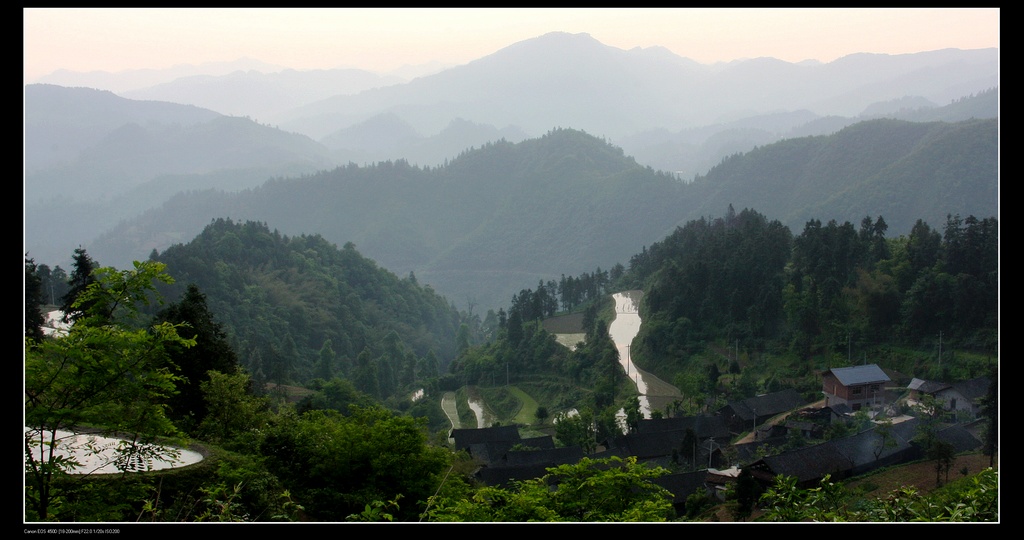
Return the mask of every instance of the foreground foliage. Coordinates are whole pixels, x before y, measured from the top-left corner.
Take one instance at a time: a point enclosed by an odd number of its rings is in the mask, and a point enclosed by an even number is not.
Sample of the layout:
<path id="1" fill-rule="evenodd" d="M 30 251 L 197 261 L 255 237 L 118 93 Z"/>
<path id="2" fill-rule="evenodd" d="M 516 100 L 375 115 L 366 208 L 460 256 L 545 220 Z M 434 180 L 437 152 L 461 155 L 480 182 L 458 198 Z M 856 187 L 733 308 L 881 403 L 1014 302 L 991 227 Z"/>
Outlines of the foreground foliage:
<path id="1" fill-rule="evenodd" d="M 390 501 L 401 495 L 412 501 L 424 501 L 437 490 L 442 474 L 449 464 L 449 450 L 428 445 L 424 421 L 395 415 L 384 409 L 351 407 L 351 415 L 343 415 L 335 411 L 313 410 L 303 414 L 284 414 L 276 416 L 258 450 L 265 457 L 268 469 L 290 487 L 296 501 L 304 507 L 311 518 L 320 521 L 343 521 L 350 515 L 364 510 L 366 504 L 376 501 Z M 415 504 L 408 504 L 393 516 L 400 521 L 411 520 L 420 511 Z"/>
<path id="2" fill-rule="evenodd" d="M 26 519 L 45 521 L 54 517 L 65 498 L 68 483 L 56 480 L 68 476 L 80 466 L 73 453 L 65 456 L 63 434 L 84 427 L 100 428 L 106 433 L 119 433 L 124 441 L 118 449 L 118 459 L 122 466 L 142 458 L 159 457 L 160 447 L 148 445 L 157 436 L 175 435 L 179 432 L 165 414 L 164 401 L 174 393 L 177 377 L 167 365 L 167 348 L 171 345 L 190 347 L 196 342 L 178 335 L 179 325 L 166 322 L 145 325 L 138 322 L 138 307 L 151 301 L 155 282 L 172 282 L 162 263 L 136 263 L 133 270 L 119 271 L 112 268 L 101 268 L 91 275 L 95 278 L 80 292 L 71 307 L 78 316 L 66 334 L 38 341 L 25 339 L 25 429 Z M 86 448 L 87 453 L 100 451 Z"/>
<path id="3" fill-rule="evenodd" d="M 774 484 L 761 496 L 760 503 L 765 512 L 761 521 L 803 522 L 807 521 L 830 522 L 998 522 L 998 474 L 993 468 L 987 468 L 976 475 L 953 482 L 941 489 L 926 495 L 907 485 L 891 491 L 887 496 L 850 505 L 850 496 L 842 484 L 833 482 L 829 476 L 824 477 L 818 487 L 807 489 L 798 488 L 794 477 L 777 477 Z"/>
<path id="4" fill-rule="evenodd" d="M 579 463 L 548 468 L 548 473 L 540 478 L 515 483 L 507 488 L 492 486 L 479 487 L 470 497 L 461 499 L 431 498 L 432 508 L 426 513 L 429 521 L 488 522 L 618 522 L 667 521 L 675 517 L 672 501 L 672 494 L 651 481 L 669 471 L 659 467 L 652 468 L 637 462 L 635 457 L 623 458 L 613 457 L 606 459 L 583 458 Z"/>

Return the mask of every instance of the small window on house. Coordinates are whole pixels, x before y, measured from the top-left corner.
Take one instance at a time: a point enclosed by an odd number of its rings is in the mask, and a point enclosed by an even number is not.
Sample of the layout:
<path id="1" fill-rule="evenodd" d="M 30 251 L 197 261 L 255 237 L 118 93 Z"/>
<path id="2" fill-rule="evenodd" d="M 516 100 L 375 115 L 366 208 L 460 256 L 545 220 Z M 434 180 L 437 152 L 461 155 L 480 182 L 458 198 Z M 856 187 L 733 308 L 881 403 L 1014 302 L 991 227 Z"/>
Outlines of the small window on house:
<path id="1" fill-rule="evenodd" d="M 851 390 L 851 394 L 855 395 L 859 395 L 862 394 L 863 388 L 864 387 L 853 387 Z"/>

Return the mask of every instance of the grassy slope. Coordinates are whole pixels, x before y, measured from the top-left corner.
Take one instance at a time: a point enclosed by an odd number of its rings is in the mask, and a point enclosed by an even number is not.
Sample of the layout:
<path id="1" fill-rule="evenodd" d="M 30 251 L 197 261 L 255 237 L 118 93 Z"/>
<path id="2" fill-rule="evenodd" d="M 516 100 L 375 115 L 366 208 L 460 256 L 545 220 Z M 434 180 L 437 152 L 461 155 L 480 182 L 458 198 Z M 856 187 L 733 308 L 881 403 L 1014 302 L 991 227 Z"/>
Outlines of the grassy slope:
<path id="1" fill-rule="evenodd" d="M 524 391 L 516 386 L 511 386 L 509 389 L 513 396 L 520 400 L 521 404 L 518 414 L 514 417 L 513 421 L 517 423 L 527 425 L 535 423 L 536 419 L 535 415 L 538 407 L 537 401 Z"/>
<path id="2" fill-rule="evenodd" d="M 849 491 L 858 493 L 867 498 L 883 497 L 892 491 L 902 486 L 914 486 L 920 493 L 928 493 L 937 488 L 934 461 L 921 461 L 900 466 L 888 468 L 849 480 L 845 483 Z M 957 456 L 949 472 L 948 480 L 952 481 L 962 476 L 961 470 L 966 469 L 968 475 L 976 474 L 989 466 L 989 457 L 979 453 L 970 453 Z M 942 478 L 942 483 L 946 484 L 946 477 L 944 472 Z M 994 468 L 998 470 L 998 460 Z"/>

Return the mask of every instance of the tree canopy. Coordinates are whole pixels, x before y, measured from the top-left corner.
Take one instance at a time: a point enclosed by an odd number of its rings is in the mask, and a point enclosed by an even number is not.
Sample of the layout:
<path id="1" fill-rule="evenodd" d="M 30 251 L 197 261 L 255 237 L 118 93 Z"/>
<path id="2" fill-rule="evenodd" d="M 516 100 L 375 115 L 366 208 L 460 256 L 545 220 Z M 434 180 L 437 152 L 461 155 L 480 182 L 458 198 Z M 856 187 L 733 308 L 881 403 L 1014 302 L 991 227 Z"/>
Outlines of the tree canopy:
<path id="1" fill-rule="evenodd" d="M 69 303 L 77 315 L 68 332 L 37 342 L 25 338 L 25 454 L 27 511 L 36 519 L 46 520 L 61 510 L 53 506 L 61 500 L 61 492 L 54 492 L 55 479 L 68 475 L 78 464 L 73 456 L 65 456 L 61 442 L 67 432 L 86 427 L 128 436 L 120 451 L 127 462 L 131 455 L 147 450 L 145 444 L 160 435 L 176 435 L 178 431 L 165 413 L 164 403 L 174 392 L 177 378 L 168 364 L 168 346 L 192 347 L 196 341 L 178 335 L 181 326 L 167 322 L 144 324 L 139 307 L 151 301 L 157 282 L 169 283 L 173 281 L 159 262 L 138 262 L 132 270 L 118 271 L 112 268 L 97 268 L 88 285 Z"/>

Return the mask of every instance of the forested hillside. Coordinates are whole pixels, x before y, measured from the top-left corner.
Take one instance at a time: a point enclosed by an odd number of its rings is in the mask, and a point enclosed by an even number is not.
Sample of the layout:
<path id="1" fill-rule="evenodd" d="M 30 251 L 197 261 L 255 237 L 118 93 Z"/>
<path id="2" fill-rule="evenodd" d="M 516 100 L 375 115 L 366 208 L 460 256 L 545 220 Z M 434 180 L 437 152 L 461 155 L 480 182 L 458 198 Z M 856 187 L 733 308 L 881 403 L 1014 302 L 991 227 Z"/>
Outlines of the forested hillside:
<path id="1" fill-rule="evenodd" d="M 196 235 L 209 220 L 226 217 L 270 223 L 287 235 L 318 234 L 339 245 L 351 242 L 364 254 L 397 274 L 413 273 L 464 310 L 471 305 L 497 309 L 524 287 L 565 274 L 574 275 L 622 262 L 690 220 L 721 214 L 727 206 L 755 208 L 797 233 L 809 219 L 858 222 L 866 215 L 884 215 L 892 234 L 907 234 L 917 219 L 940 224 L 948 214 L 997 216 L 998 154 L 996 120 L 923 123 L 879 119 L 851 126 L 832 135 L 790 139 L 731 157 L 690 184 L 642 166 L 610 143 L 579 131 L 564 129 L 518 143 L 500 141 L 467 151 L 438 168 L 420 168 L 401 161 L 348 166 L 302 177 L 279 179 L 237 194 L 206 191 L 178 195 L 159 209 L 127 222 L 99 239 L 89 249 L 99 258 L 117 266 Z"/>
<path id="2" fill-rule="evenodd" d="M 156 178 L 195 174 L 199 175 L 228 170 L 247 170 L 264 178 L 279 174 L 297 174 L 331 166 L 335 163 L 326 148 L 307 137 L 254 122 L 251 118 L 227 116 L 211 110 L 168 102 L 129 100 L 109 92 L 85 88 L 68 88 L 51 85 L 28 85 L 25 89 L 26 202 L 34 204 L 61 196 L 78 202 L 104 200 L 119 196 Z M 197 188 L 180 178 L 177 190 Z M 216 182 L 221 188 L 230 189 L 232 184 Z"/>
<path id="3" fill-rule="evenodd" d="M 226 116 L 210 110 L 173 103 L 130 100 L 99 90 L 36 84 L 25 87 L 25 245 L 41 263 L 61 261 L 78 245 L 89 245 L 94 238 L 183 191 L 211 188 L 229 191 L 254 186 L 272 177 L 299 175 L 338 165 L 325 147 L 303 135 L 286 132 L 245 117 Z M 106 253 L 104 259 L 125 267 L 146 256 L 147 249 L 119 261 Z M 199 233 L 208 218 L 186 236 L 175 241 L 185 241 Z M 67 219 L 77 223 L 74 228 L 65 226 Z"/>
<path id="4" fill-rule="evenodd" d="M 760 147 L 746 153 L 730 157 L 694 181 L 688 196 L 699 202 L 697 217 L 718 215 L 729 203 L 736 208 L 753 207 L 788 226 L 796 234 L 809 219 L 857 222 L 866 215 L 883 215 L 894 233 L 907 234 L 918 218 L 930 223 L 941 223 L 948 214 L 997 216 L 998 190 L 998 119 L 972 120 L 954 123 L 938 122 L 922 123 L 888 119 L 878 119 L 851 125 L 832 135 L 795 138 Z"/>
<path id="5" fill-rule="evenodd" d="M 809 220 L 801 233 L 793 236 L 781 223 L 747 209 L 715 219 L 693 221 L 631 260 L 625 279 L 642 286 L 646 293 L 641 308 L 645 321 L 631 351 L 639 365 L 678 385 L 687 393 L 716 394 L 717 373 L 733 373 L 735 385 L 727 391 L 732 399 L 785 388 L 797 388 L 813 396 L 820 390 L 817 370 L 868 362 L 912 376 L 940 380 L 961 380 L 982 375 L 998 354 L 999 300 L 998 220 L 952 215 L 936 229 L 920 219 L 908 235 L 889 236 L 884 216 L 866 217 L 858 224 Z M 698 382 L 707 373 L 715 373 L 709 386 Z"/>
<path id="6" fill-rule="evenodd" d="M 412 274 L 402 279 L 361 255 L 350 243 L 340 248 L 318 235 L 286 236 L 264 224 L 220 219 L 213 222 L 194 240 L 152 254 L 150 259 L 165 263 L 177 282 L 163 290 L 164 296 L 177 299 L 191 283 L 205 294 L 210 309 L 224 325 L 242 366 L 247 369 L 258 383 L 304 384 L 315 378 L 329 380 L 336 376 L 352 380 L 358 389 L 379 400 L 403 393 L 412 393 L 414 383 L 439 378 L 455 354 L 457 332 L 467 322 L 443 297 L 420 285 Z"/>
<path id="7" fill-rule="evenodd" d="M 82 532 L 123 532 L 133 523 L 837 521 L 999 521 L 1000 302 L 998 48 L 843 56 L 832 63 L 755 58 L 704 65 L 660 47 L 617 49 L 586 35 L 554 32 L 406 83 L 353 70 L 262 72 L 266 66 L 222 76 L 181 79 L 130 95 L 178 102 L 136 100 L 91 88 L 25 84 L 25 245 L 23 514 L 26 533 L 76 532 L 68 523 L 115 524 Z M 916 464 L 913 477 L 871 478 Z"/>
<path id="8" fill-rule="evenodd" d="M 340 246 L 350 242 L 382 266 L 401 275 L 411 272 L 465 310 L 470 304 L 496 309 L 524 286 L 565 273 L 576 274 L 627 259 L 642 245 L 665 236 L 685 213 L 684 187 L 673 177 L 642 167 L 618 148 L 585 133 L 573 130 L 556 130 L 543 137 L 515 144 L 502 141 L 467 151 L 442 167 L 426 169 L 400 161 L 364 166 L 351 165 L 311 175 L 270 181 L 257 188 L 234 194 L 206 191 L 179 195 L 162 207 L 107 234 L 90 248 L 100 259 L 123 265 L 131 251 L 161 249 L 173 238 L 184 242 L 210 220 L 223 217 L 266 222 L 289 235 L 315 233 Z"/>
<path id="9" fill-rule="evenodd" d="M 382 521 L 511 519 L 536 512 L 554 519 L 551 503 L 531 503 L 510 514 L 490 507 L 486 494 L 513 496 L 501 487 L 479 485 L 465 453 L 449 451 L 439 396 L 444 391 L 474 387 L 501 401 L 502 410 L 521 408 L 519 392 L 537 401 L 536 429 L 554 413 L 559 422 L 547 425 L 561 446 L 578 446 L 589 454 L 621 429 L 617 414 L 622 410 L 628 431 L 637 431 L 642 414 L 608 332 L 608 292 L 640 288 L 643 324 L 630 352 L 634 364 L 678 386 L 681 399 L 651 413 L 666 418 L 712 413 L 730 401 L 790 388 L 809 398 L 820 394 L 819 369 L 871 360 L 895 375 L 957 381 L 993 372 L 998 352 L 998 221 L 994 218 L 949 216 L 940 230 L 918 220 L 910 235 L 890 236 L 883 217 L 864 217 L 859 226 L 810 220 L 799 236 L 754 210 L 728 211 L 722 218 L 693 220 L 631 258 L 629 264 L 539 283 L 514 295 L 509 306 L 484 320 L 458 311 L 412 275 L 402 279 L 359 254 L 351 243 L 340 249 L 317 235 L 288 237 L 262 223 L 215 220 L 195 240 L 157 252 L 128 272 L 100 266 L 79 249 L 65 308 L 75 322 L 68 334 L 46 337 L 37 332 L 40 319 L 27 317 L 41 303 L 43 283 L 35 265 L 26 259 L 26 421 L 32 433 L 88 425 L 105 432 L 132 433 L 144 442 L 158 435 L 201 440 L 207 456 L 200 466 L 177 474 L 77 478 L 66 474 L 59 460 L 28 462 L 27 516 L 66 521 L 144 519 L 148 521 Z M 631 502 L 668 468 L 587 459 L 552 473 L 588 478 L 587 485 Z M 653 489 L 637 500 L 647 511 L 600 510 L 591 520 L 685 520 L 668 508 L 667 492 Z M 560 309 L 579 310 L 582 340 L 574 350 L 558 343 L 541 322 Z M 140 310 L 152 291 L 162 293 L 171 306 Z M 304 391 L 291 399 L 268 383 L 294 383 Z M 585 519 L 565 508 L 557 519 Z M 408 396 L 422 387 L 427 393 L 416 402 Z"/>
<path id="10" fill-rule="evenodd" d="M 598 291 L 643 290 L 640 312 L 644 321 L 631 347 L 630 358 L 643 369 L 680 388 L 688 413 L 711 412 L 727 402 L 793 387 L 814 401 L 821 390 L 819 372 L 829 368 L 873 362 L 894 372 L 936 380 L 964 380 L 985 374 L 998 354 L 999 300 L 998 219 L 951 215 L 937 228 L 920 219 L 908 235 L 891 235 L 884 216 L 864 217 L 858 225 L 811 219 L 797 236 L 781 223 L 748 208 L 736 213 L 731 207 L 723 217 L 693 220 L 631 258 L 627 269 L 606 275 Z M 535 308 L 572 299 L 574 277 L 521 291 L 515 296 L 498 334 L 498 342 L 519 343 L 523 321 L 540 321 L 554 312 Z M 481 358 L 473 353 L 452 365 L 458 375 L 468 382 L 476 380 Z M 601 304 L 591 304 L 580 332 L 594 332 L 594 325 L 611 316 L 592 311 Z M 599 415 L 608 415 L 607 405 L 595 405 L 592 394 L 585 404 Z M 512 365 L 523 365 L 531 355 L 521 352 Z M 564 374 L 577 364 L 546 371 Z M 611 408 L 629 405 L 620 401 Z"/>

